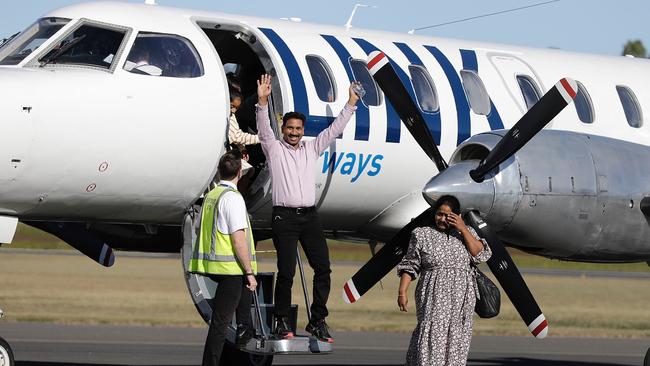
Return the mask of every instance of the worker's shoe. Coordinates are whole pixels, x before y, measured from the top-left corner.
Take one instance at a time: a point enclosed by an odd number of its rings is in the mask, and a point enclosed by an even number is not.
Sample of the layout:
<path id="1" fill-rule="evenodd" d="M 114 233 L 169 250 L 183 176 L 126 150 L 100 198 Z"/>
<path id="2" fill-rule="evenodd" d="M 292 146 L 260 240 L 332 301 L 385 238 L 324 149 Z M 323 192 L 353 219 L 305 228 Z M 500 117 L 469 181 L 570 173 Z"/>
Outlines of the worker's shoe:
<path id="1" fill-rule="evenodd" d="M 291 330 L 287 317 L 277 317 L 273 333 L 274 336 L 279 339 L 290 339 L 294 337 L 294 333 Z"/>
<path id="2" fill-rule="evenodd" d="M 236 339 L 236 346 L 239 348 L 245 348 L 248 343 L 255 335 L 255 330 L 250 327 L 246 325 L 241 324 L 237 326 Z"/>
<path id="3" fill-rule="evenodd" d="M 307 325 L 305 329 L 308 332 L 313 336 L 319 340 L 324 342 L 333 343 L 334 341 L 332 337 L 329 332 L 329 328 L 327 324 L 324 319 L 320 319 L 316 320 L 312 319 Z"/>

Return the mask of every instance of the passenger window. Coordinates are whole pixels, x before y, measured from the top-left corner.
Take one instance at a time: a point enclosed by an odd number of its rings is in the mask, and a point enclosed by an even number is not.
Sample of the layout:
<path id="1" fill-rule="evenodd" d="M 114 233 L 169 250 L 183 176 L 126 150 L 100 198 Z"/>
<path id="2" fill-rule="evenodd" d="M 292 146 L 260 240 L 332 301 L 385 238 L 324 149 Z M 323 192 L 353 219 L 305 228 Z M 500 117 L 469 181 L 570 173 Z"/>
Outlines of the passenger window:
<path id="1" fill-rule="evenodd" d="M 66 36 L 62 41 L 39 60 L 41 64 L 76 65 L 92 66 L 106 69 L 110 69 L 125 37 L 126 30 L 111 29 L 89 24 L 84 24 Z"/>
<path id="2" fill-rule="evenodd" d="M 527 109 L 529 109 L 538 102 L 541 97 L 539 89 L 535 81 L 530 77 L 526 75 L 517 75 L 516 78 L 523 96 Z"/>
<path id="3" fill-rule="evenodd" d="M 366 93 L 362 100 L 366 106 L 377 106 L 381 104 L 382 95 L 378 87 L 369 72 L 366 63 L 361 60 L 354 60 L 353 58 L 350 62 L 354 79 L 362 84 L 366 92 Z"/>
<path id="4" fill-rule="evenodd" d="M 417 101 L 421 109 L 425 112 L 434 112 L 438 111 L 439 107 L 437 92 L 434 84 L 428 72 L 424 67 L 415 65 L 410 65 L 409 70 Z"/>
<path id="5" fill-rule="evenodd" d="M 579 119 L 584 123 L 593 123 L 595 118 L 594 113 L 593 105 L 590 97 L 586 89 L 582 83 L 576 80 L 578 87 L 578 91 L 576 97 L 574 101 L 575 106 Z"/>
<path id="6" fill-rule="evenodd" d="M 477 73 L 471 70 L 461 70 L 460 73 L 462 80 L 465 93 L 470 105 L 470 107 L 474 113 L 481 115 L 488 115 L 491 110 L 491 103 L 485 87 Z"/>
<path id="7" fill-rule="evenodd" d="M 132 73 L 153 76 L 157 76 L 183 78 L 193 78 L 203 76 L 203 66 L 198 53 L 190 41 L 183 37 L 175 35 L 152 33 L 139 33 L 130 51 L 124 66 L 125 70 Z"/>
<path id="8" fill-rule="evenodd" d="M 629 87 L 618 85 L 616 89 L 620 98 L 627 121 L 630 126 L 637 128 L 641 127 L 643 123 L 643 117 L 641 108 L 635 95 Z"/>
<path id="9" fill-rule="evenodd" d="M 61 18 L 44 18 L 39 20 L 15 37 L 2 46 L 2 52 L 0 52 L 0 65 L 16 65 L 22 61 L 32 53 L 70 21 L 69 19 Z"/>
<path id="10" fill-rule="evenodd" d="M 307 54 L 306 59 L 315 88 L 319 99 L 325 102 L 334 102 L 336 99 L 336 90 L 332 75 L 326 62 L 318 56 L 308 55 Z"/>

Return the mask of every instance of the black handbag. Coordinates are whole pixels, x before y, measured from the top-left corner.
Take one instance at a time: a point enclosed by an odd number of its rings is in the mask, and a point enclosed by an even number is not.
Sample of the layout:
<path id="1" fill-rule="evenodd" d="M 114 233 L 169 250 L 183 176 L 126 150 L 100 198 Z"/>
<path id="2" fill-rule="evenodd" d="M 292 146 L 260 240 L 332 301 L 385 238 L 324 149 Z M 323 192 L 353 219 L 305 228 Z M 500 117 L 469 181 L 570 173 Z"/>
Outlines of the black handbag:
<path id="1" fill-rule="evenodd" d="M 484 274 L 474 265 L 476 283 L 478 289 L 477 298 L 475 306 L 475 312 L 482 318 L 491 318 L 496 316 L 499 314 L 500 306 L 500 292 L 497 286 Z"/>

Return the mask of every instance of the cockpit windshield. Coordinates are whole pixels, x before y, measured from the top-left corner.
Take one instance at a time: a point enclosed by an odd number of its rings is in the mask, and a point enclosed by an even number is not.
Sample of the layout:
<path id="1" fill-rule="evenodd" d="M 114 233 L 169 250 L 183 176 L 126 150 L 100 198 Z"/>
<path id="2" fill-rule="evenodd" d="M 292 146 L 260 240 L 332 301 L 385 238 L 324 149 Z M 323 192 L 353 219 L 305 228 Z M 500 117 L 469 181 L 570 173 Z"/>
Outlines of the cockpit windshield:
<path id="1" fill-rule="evenodd" d="M 0 50 L 0 65 L 16 65 L 22 61 L 56 33 L 65 25 L 70 21 L 70 19 L 62 18 L 49 17 L 40 19 L 4 45 Z"/>

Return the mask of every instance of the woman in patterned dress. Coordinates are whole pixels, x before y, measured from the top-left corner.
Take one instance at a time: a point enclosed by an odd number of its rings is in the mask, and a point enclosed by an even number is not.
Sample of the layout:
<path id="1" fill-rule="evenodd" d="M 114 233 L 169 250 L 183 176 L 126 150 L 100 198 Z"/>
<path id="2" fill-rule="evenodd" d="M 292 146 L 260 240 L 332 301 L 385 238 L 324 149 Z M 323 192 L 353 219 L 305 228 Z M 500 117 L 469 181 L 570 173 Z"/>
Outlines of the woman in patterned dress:
<path id="1" fill-rule="evenodd" d="M 471 338 L 473 316 L 476 298 L 476 283 L 470 261 L 476 264 L 487 261 L 491 255 L 491 251 L 484 239 L 479 238 L 473 228 L 468 228 L 460 216 L 460 203 L 454 196 L 442 196 L 433 208 L 435 213 L 433 225 L 414 229 L 412 233 L 407 253 L 397 268 L 400 279 L 399 292 L 397 302 L 401 311 L 407 311 L 408 307 L 407 291 L 410 283 L 420 275 L 415 294 L 416 310 L 418 322 L 412 336 L 406 358 L 406 366 L 466 365 Z"/>

